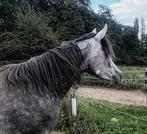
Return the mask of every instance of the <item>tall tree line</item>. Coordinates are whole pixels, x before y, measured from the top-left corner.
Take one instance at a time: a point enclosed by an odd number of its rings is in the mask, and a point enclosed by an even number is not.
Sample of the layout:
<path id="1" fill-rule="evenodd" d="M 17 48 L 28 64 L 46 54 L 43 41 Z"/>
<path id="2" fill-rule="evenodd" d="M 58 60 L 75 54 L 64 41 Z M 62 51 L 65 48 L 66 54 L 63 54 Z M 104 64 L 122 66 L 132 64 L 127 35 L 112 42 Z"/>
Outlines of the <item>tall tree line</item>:
<path id="1" fill-rule="evenodd" d="M 138 38 L 139 29 L 139 23 L 137 17 L 134 21 L 134 27 L 126 26 L 121 25 L 123 24 L 118 24 L 115 20 L 113 15 L 108 7 L 101 5 L 98 8 L 100 12 L 96 13 L 90 8 L 90 0 L 2 0 L 0 3 L 0 60 L 25 59 L 29 58 L 32 56 L 40 54 L 45 51 L 59 45 L 63 41 L 71 40 L 76 38 L 90 31 L 96 27 L 99 29 L 105 24 L 103 23 L 108 23 L 109 27 L 108 35 L 113 45 L 116 54 L 117 60 L 120 64 L 126 64 L 130 65 L 134 64 L 139 65 L 146 65 L 147 63 L 146 57 L 147 47 L 147 40 L 146 35 L 144 31 L 143 25 L 145 25 L 142 19 L 142 30 L 141 39 Z"/>

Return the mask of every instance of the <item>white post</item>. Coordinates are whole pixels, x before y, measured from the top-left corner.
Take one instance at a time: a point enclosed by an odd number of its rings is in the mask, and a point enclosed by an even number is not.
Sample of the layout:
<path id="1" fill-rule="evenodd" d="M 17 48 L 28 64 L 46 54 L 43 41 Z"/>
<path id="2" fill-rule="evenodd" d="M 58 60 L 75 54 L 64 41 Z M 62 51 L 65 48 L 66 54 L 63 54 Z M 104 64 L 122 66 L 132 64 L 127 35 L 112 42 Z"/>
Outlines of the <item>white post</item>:
<path id="1" fill-rule="evenodd" d="M 71 95 L 71 110 L 72 116 L 76 116 L 77 114 L 77 103 L 76 92 L 75 94 L 77 88 L 78 89 L 79 88 L 76 82 L 75 82 L 72 88 L 73 88 L 73 91 Z"/>
<path id="2" fill-rule="evenodd" d="M 77 101 L 75 97 L 72 97 L 71 99 L 71 103 L 72 115 L 75 116 L 77 115 Z"/>

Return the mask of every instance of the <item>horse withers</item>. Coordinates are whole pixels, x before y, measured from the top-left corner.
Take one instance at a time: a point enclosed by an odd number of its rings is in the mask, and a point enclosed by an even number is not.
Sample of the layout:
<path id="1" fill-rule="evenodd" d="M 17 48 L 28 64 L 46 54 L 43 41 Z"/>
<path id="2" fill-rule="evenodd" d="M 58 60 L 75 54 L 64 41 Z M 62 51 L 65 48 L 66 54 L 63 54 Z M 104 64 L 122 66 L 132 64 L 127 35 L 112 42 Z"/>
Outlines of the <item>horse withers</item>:
<path id="1" fill-rule="evenodd" d="M 7 65 L 0 68 L 0 134 L 50 134 L 57 122 L 59 111 L 60 102 L 74 83 L 80 81 L 80 76 L 83 72 L 87 72 L 100 78 L 110 80 L 116 82 L 120 82 L 122 73 L 118 68 L 113 61 L 114 54 L 111 46 L 109 42 L 105 37 L 107 29 L 107 25 L 101 30 L 101 31 L 97 33 L 95 28 L 91 33 L 86 34 L 79 38 L 72 41 L 67 42 L 64 46 L 57 47 L 46 52 L 39 56 L 31 58 L 31 59 L 23 63 Z"/>

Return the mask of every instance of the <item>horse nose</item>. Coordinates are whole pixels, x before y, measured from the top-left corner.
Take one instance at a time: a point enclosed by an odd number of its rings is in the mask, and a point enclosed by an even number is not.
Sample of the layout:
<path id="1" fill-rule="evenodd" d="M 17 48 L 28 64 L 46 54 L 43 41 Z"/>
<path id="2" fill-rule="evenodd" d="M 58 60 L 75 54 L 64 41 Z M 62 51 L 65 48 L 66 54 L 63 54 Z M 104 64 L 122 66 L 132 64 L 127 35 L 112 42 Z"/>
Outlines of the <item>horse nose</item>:
<path id="1" fill-rule="evenodd" d="M 121 82 L 122 77 L 122 73 L 121 70 L 118 74 L 120 79 Z"/>
<path id="2" fill-rule="evenodd" d="M 114 75 L 112 77 L 114 82 L 118 84 L 121 82 L 122 77 L 122 73 L 118 73 L 120 74 Z"/>

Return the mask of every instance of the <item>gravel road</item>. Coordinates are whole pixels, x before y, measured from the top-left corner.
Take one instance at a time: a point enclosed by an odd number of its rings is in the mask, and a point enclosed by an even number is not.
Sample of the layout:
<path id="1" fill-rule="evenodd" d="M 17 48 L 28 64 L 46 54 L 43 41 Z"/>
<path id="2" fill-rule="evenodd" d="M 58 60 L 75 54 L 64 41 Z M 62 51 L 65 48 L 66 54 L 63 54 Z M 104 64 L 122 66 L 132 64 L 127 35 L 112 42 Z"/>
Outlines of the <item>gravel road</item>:
<path id="1" fill-rule="evenodd" d="M 94 87 L 80 87 L 77 91 L 77 95 L 89 98 L 92 98 L 100 100 L 105 100 L 116 103 L 121 103 L 130 105 L 141 106 L 147 106 L 147 92 L 146 94 L 143 92 L 139 90 L 135 91 L 125 90 L 121 90 L 110 88 Z"/>

